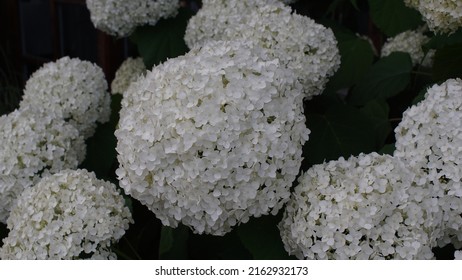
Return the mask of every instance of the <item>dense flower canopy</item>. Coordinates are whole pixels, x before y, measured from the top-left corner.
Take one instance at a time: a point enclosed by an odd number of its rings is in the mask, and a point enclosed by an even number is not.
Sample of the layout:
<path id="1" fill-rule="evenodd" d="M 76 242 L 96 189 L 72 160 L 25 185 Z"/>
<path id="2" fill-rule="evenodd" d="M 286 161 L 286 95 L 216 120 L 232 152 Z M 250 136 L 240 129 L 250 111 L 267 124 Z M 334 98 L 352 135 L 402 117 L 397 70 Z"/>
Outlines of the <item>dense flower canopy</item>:
<path id="1" fill-rule="evenodd" d="M 222 235 L 239 223 L 248 221 L 249 217 L 278 212 L 289 196 L 289 189 L 297 174 L 301 163 L 302 144 L 308 139 L 309 130 L 305 127 L 305 118 L 303 114 L 301 87 L 293 72 L 283 67 L 264 49 L 249 43 L 229 42 L 213 42 L 194 49 L 185 56 L 172 59 L 153 69 L 131 86 L 124 97 L 119 128 L 116 132 L 120 166 L 117 172 L 121 186 L 129 194 L 143 203 L 166 225 L 174 227 L 180 222 L 191 227 L 195 232 Z"/>
<path id="2" fill-rule="evenodd" d="M 286 208 L 283 219 L 280 224 L 281 236 L 287 251 L 299 258 L 316 259 L 426 259 L 434 257 L 431 249 L 436 243 L 434 236 L 435 228 L 440 224 L 428 218 L 432 214 L 431 209 L 423 208 L 420 201 L 425 194 L 419 189 L 415 189 L 413 181 L 414 175 L 402 161 L 391 156 L 372 153 L 329 162 L 313 166 L 299 179 L 299 185 L 295 187 L 292 197 Z"/>
<path id="3" fill-rule="evenodd" d="M 338 69 L 340 62 L 340 58 L 336 40 L 332 31 L 307 17 L 292 13 L 291 8 L 276 0 L 265 1 L 249 0 L 204 0 L 202 9 L 189 21 L 184 39 L 190 48 L 211 40 L 234 40 L 238 39 L 257 42 L 260 46 L 269 50 L 275 58 L 279 59 L 282 65 L 294 71 L 303 84 L 306 97 L 310 98 L 321 93 L 328 79 Z"/>
<path id="4" fill-rule="evenodd" d="M 91 19 L 95 27 L 109 34 L 120 37 L 128 36 L 138 26 L 147 24 L 150 25 L 154 25 L 162 18 L 166 18 L 174 16 L 177 14 L 179 7 L 179 1 L 171 0 L 90 0 L 86 0 L 86 5 L 90 12 Z"/>
<path id="5" fill-rule="evenodd" d="M 115 77 L 111 84 L 111 90 L 112 94 L 123 94 L 127 90 L 131 83 L 137 80 L 140 76 L 145 74 L 147 70 L 143 61 L 142 58 L 127 58 L 121 65 L 115 73 Z"/>
<path id="6" fill-rule="evenodd" d="M 24 191 L 21 195 L 13 209 L 7 223 L 10 232 L 7 238 L 3 239 L 4 244 L 0 252 L 0 259 L 71 259 L 91 257 L 98 259 L 105 258 L 115 258 L 114 254 L 110 252 L 110 246 L 122 237 L 132 220 L 129 209 L 124 205 L 124 199 L 119 193 L 114 184 L 97 179 L 95 175 L 85 170 L 64 170 L 59 173 L 45 177 L 35 186 Z"/>
<path id="7" fill-rule="evenodd" d="M 0 222 L 5 223 L 13 203 L 26 188 L 32 186 L 43 174 L 57 172 L 64 168 L 75 168 L 84 160 L 86 147 L 83 138 L 73 126 L 62 121 L 35 111 L 31 108 L 24 107 L 0 118 Z"/>
<path id="8" fill-rule="evenodd" d="M 436 1 L 420 0 L 404 0 L 405 3 L 410 7 L 414 8 L 420 12 L 431 30 L 437 33 L 451 33 L 455 31 L 462 26 L 462 1 L 458 0 L 440 0 Z"/>
<path id="9" fill-rule="evenodd" d="M 44 111 L 43 113 L 55 118 L 61 118 L 67 121 L 76 127 L 85 138 L 87 138 L 93 135 L 98 122 L 103 123 L 109 120 L 110 112 L 110 97 L 106 80 L 103 72 L 100 67 L 92 63 L 75 58 L 64 57 L 56 61 L 48 63 L 43 66 L 30 77 L 26 84 L 24 92 L 23 99 L 20 104 L 21 107 L 28 106 Z"/>

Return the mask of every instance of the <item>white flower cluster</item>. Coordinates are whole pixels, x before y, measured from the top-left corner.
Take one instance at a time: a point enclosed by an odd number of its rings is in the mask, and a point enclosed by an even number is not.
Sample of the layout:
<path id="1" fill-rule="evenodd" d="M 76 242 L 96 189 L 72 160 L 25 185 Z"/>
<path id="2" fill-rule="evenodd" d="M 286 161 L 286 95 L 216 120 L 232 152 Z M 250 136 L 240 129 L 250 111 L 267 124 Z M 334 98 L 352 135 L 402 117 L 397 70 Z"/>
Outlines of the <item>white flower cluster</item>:
<path id="1" fill-rule="evenodd" d="M 77 129 L 61 120 L 37 112 L 27 107 L 0 117 L 0 222 L 5 223 L 13 203 L 26 188 L 31 186 L 44 174 L 51 172 L 56 172 L 64 168 L 76 168 L 83 160 L 85 156 L 85 144 Z"/>
<path id="2" fill-rule="evenodd" d="M 396 147 L 395 156 L 401 158 L 408 166 L 412 167 L 419 176 L 419 184 L 431 190 L 432 197 L 438 198 L 439 207 L 444 214 L 444 221 L 443 228 L 447 236 L 440 241 L 440 245 L 462 241 L 462 172 L 460 167 L 462 164 L 462 79 L 451 79 L 441 84 L 429 88 L 423 101 L 404 112 L 403 119 L 396 129 Z"/>
<path id="3" fill-rule="evenodd" d="M 172 17 L 176 16 L 179 8 L 179 0 L 114 0 L 86 0 L 86 5 L 90 12 L 91 19 L 95 27 L 111 35 L 122 37 L 130 35 L 137 26 L 146 25 L 155 25 L 160 19 Z"/>
<path id="4" fill-rule="evenodd" d="M 300 184 L 296 187 L 280 225 L 282 239 L 288 252 L 300 258 L 319 259 L 412 259 L 417 258 L 426 259 L 433 258 L 431 248 L 452 243 L 457 249 L 462 248 L 462 175 L 460 167 L 462 163 L 462 79 L 450 79 L 442 84 L 431 87 L 427 92 L 424 100 L 404 112 L 402 121 L 395 130 L 396 138 L 396 150 L 393 156 L 383 156 L 373 153 L 313 166 L 300 179 Z M 457 251 L 456 258 L 461 255 Z"/>
<path id="5" fill-rule="evenodd" d="M 111 84 L 111 88 L 112 94 L 123 94 L 127 90 L 131 83 L 135 82 L 140 76 L 145 74 L 147 70 L 142 59 L 143 58 L 127 58 L 121 65 L 115 73 L 115 77 Z"/>
<path id="6" fill-rule="evenodd" d="M 436 243 L 432 234 L 439 223 L 427 219 L 428 215 L 433 215 L 432 209 L 423 208 L 420 202 L 424 193 L 413 186 L 413 173 L 408 170 L 402 161 L 391 156 L 372 153 L 325 163 L 313 166 L 299 180 L 300 184 L 296 187 L 288 204 L 283 219 L 280 224 L 281 236 L 287 251 L 301 259 L 423 259 L 429 259 L 433 257 L 431 249 Z"/>
<path id="7" fill-rule="evenodd" d="M 404 0 L 406 5 L 419 11 L 423 17 L 430 29 L 431 30 L 437 33 L 453 33 L 462 26 L 462 1 L 458 0 L 441 0 L 437 1 L 419 0 Z"/>
<path id="8" fill-rule="evenodd" d="M 85 158 L 86 147 L 84 140 L 93 134 L 97 121 L 104 122 L 108 120 L 110 112 L 110 96 L 107 92 L 107 84 L 100 68 L 90 63 L 66 57 L 55 62 L 49 63 L 34 73 L 28 81 L 18 110 L 6 116 L 0 117 L 0 139 L 2 144 L 0 148 L 0 222 L 5 222 L 12 206 L 17 197 L 28 187 L 32 186 L 41 176 L 67 169 L 76 168 Z"/>
<path id="9" fill-rule="evenodd" d="M 61 118 L 67 121 L 76 127 L 85 138 L 87 138 L 94 134 L 97 122 L 103 123 L 109 120 L 110 112 L 110 96 L 107 90 L 108 86 L 103 72 L 98 66 L 90 62 L 80 60 L 75 58 L 64 57 L 56 61 L 48 63 L 43 66 L 32 75 L 26 84 L 22 102 L 21 100 L 20 107 L 27 106 L 43 110 L 46 114 Z"/>
<path id="10" fill-rule="evenodd" d="M 289 190 L 299 170 L 301 163 L 302 144 L 308 139 L 309 131 L 305 126 L 302 102 L 301 86 L 293 72 L 283 67 L 265 50 L 248 42 L 228 41 L 215 41 L 194 49 L 184 56 L 169 60 L 146 74 L 127 90 L 130 99 L 123 99 L 119 128 L 115 133 L 118 140 L 117 150 L 120 167 L 117 171 L 121 187 L 129 194 L 143 203 L 166 225 L 174 227 L 180 222 L 191 227 L 197 233 L 224 234 L 237 224 L 247 222 L 252 215 L 256 217 L 270 213 L 276 214 L 289 197 Z"/>
<path id="11" fill-rule="evenodd" d="M 455 251 L 454 258 L 455 256 L 455 260 L 462 260 L 462 250 L 457 250 L 459 251 Z"/>
<path id="12" fill-rule="evenodd" d="M 124 205 L 124 199 L 117 190 L 114 184 L 97 179 L 95 175 L 85 170 L 64 170 L 59 173 L 45 177 L 35 186 L 24 191 L 13 208 L 7 224 L 10 231 L 8 236 L 3 240 L 4 244 L 0 252 L 0 259 L 70 259 L 90 257 L 97 259 L 116 257 L 110 250 L 110 246 L 122 237 L 132 220 L 129 209 Z"/>
<path id="13" fill-rule="evenodd" d="M 262 47 L 271 51 L 274 57 L 279 59 L 282 65 L 294 71 L 303 84 L 306 97 L 310 98 L 321 93 L 330 76 L 337 70 L 340 64 L 340 58 L 336 40 L 332 31 L 324 26 L 317 24 L 309 18 L 293 13 L 291 8 L 278 0 L 261 1 L 257 0 L 204 0 L 202 9 L 189 21 L 185 36 L 185 41 L 190 48 L 211 40 L 243 40 L 256 42 Z"/>
<path id="14" fill-rule="evenodd" d="M 429 37 L 423 34 L 423 30 L 410 30 L 401 33 L 395 36 L 396 37 L 389 38 L 383 46 L 381 52 L 381 57 L 385 57 L 389 55 L 394 52 L 404 52 L 409 54 L 412 60 L 413 66 L 420 64 L 425 67 L 432 67 L 434 58 L 435 50 L 431 50 L 426 54 L 423 49 L 423 45 L 427 43 L 430 39 Z"/>

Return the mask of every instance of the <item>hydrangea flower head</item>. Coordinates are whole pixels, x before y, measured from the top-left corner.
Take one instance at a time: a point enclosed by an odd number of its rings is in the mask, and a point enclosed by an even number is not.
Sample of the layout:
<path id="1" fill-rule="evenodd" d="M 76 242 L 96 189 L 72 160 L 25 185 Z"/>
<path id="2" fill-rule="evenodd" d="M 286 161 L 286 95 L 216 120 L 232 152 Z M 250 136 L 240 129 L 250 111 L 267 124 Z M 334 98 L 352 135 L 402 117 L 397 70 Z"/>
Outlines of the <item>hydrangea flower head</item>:
<path id="1" fill-rule="evenodd" d="M 127 58 L 121 65 L 115 73 L 115 77 L 111 84 L 111 91 L 113 95 L 117 93 L 122 94 L 127 90 L 131 83 L 137 80 L 140 76 L 145 74 L 147 70 L 142 59 L 143 58 Z"/>
<path id="2" fill-rule="evenodd" d="M 46 114 L 65 119 L 75 126 L 86 139 L 92 135 L 98 122 L 103 123 L 109 120 L 110 112 L 110 96 L 107 90 L 108 86 L 103 71 L 98 66 L 92 63 L 75 58 L 64 57 L 54 62 L 47 63 L 34 73 L 27 82 L 25 88 L 23 98 L 19 107 L 28 106 L 43 110 Z"/>
<path id="3" fill-rule="evenodd" d="M 462 195 L 462 173 L 460 168 L 462 161 L 462 79 L 450 79 L 440 85 L 435 85 L 427 90 L 424 100 L 405 111 L 401 122 L 395 130 L 396 144 L 395 156 L 405 161 L 407 165 L 414 169 L 419 176 L 418 184 L 430 189 L 432 197 L 438 198 L 439 207 L 444 214 L 444 223 L 443 227 L 447 236 L 440 241 L 440 245 L 451 242 L 448 236 L 453 236 L 462 241 Z"/>
<path id="4" fill-rule="evenodd" d="M 177 14 L 179 7 L 179 1 L 173 0 L 90 0 L 86 0 L 86 5 L 90 12 L 91 19 L 95 27 L 111 35 L 122 37 L 130 35 L 136 27 L 147 24 L 150 25 L 155 25 L 160 19 L 172 17 Z"/>
<path id="5" fill-rule="evenodd" d="M 431 50 L 426 54 L 423 49 L 422 46 L 428 42 L 430 38 L 423 34 L 422 30 L 411 30 L 400 33 L 394 37 L 389 38 L 383 46 L 381 52 L 381 56 L 385 57 L 389 55 L 394 52 L 404 52 L 409 54 L 412 60 L 413 66 L 420 64 L 426 67 L 432 67 L 435 50 Z"/>
<path id="6" fill-rule="evenodd" d="M 97 179 L 95 175 L 85 170 L 64 170 L 59 173 L 43 178 L 37 185 L 24 191 L 13 208 L 7 224 L 10 231 L 8 236 L 3 240 L 4 244 L 0 252 L 0 259 L 73 259 L 85 257 L 92 257 L 96 259 L 116 257 L 110 250 L 110 246 L 122 237 L 132 221 L 130 210 L 124 205 L 124 200 L 116 188 L 114 184 Z"/>
<path id="7" fill-rule="evenodd" d="M 455 252 L 454 254 L 455 260 L 462 260 L 462 251 L 460 250 L 456 251 Z"/>
<path id="8" fill-rule="evenodd" d="M 86 148 L 83 139 L 72 125 L 66 123 L 62 120 L 41 114 L 26 106 L 7 115 L 0 116 L 0 222 L 5 223 L 13 203 L 26 188 L 32 186 L 43 174 L 57 172 L 64 168 L 75 168 L 84 160 Z"/>
<path id="9" fill-rule="evenodd" d="M 328 79 L 338 68 L 340 64 L 340 58 L 336 40 L 332 31 L 324 26 L 317 24 L 309 18 L 293 13 L 291 8 L 278 0 L 263 1 L 255 0 L 209 0 L 203 2 L 203 7 L 196 15 L 191 18 L 188 24 L 185 36 L 185 41 L 190 48 L 211 40 L 239 40 L 253 41 L 272 52 L 273 56 L 281 61 L 282 66 L 295 71 L 304 86 L 306 97 L 310 98 L 321 93 Z"/>
<path id="10" fill-rule="evenodd" d="M 430 29 L 431 30 L 437 33 L 453 33 L 462 26 L 462 1 L 456 0 L 441 0 L 437 1 L 419 0 L 404 0 L 406 5 L 419 11 L 423 17 Z"/>
<path id="11" fill-rule="evenodd" d="M 119 127 L 115 134 L 118 140 L 117 150 L 120 167 L 117 171 L 121 187 L 129 194 L 143 203 L 166 225 L 174 227 L 180 222 L 191 227 L 197 233 L 224 234 L 237 224 L 247 222 L 250 217 L 277 213 L 289 196 L 289 189 L 300 169 L 302 146 L 309 134 L 303 113 L 301 87 L 293 72 L 283 67 L 263 49 L 249 43 L 229 42 L 213 42 L 194 49 L 184 56 L 172 59 L 156 67 L 127 90 L 128 100 L 124 96 Z"/>
<path id="12" fill-rule="evenodd" d="M 432 230 L 439 224 L 428 223 L 425 210 L 419 205 L 417 189 L 410 191 L 412 187 L 413 173 L 407 170 L 403 162 L 390 156 L 373 153 L 329 162 L 313 166 L 301 177 L 286 208 L 283 219 L 279 226 L 283 242 L 287 251 L 301 259 L 398 259 L 433 258 L 432 248 L 436 243 Z"/>

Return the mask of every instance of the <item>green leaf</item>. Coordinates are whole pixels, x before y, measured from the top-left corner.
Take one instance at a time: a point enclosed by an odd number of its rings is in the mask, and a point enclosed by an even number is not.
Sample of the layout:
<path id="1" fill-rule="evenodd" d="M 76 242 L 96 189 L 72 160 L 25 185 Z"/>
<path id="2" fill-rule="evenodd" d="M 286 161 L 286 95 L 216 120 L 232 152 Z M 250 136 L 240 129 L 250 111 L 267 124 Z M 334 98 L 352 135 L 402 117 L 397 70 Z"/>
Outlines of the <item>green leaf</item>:
<path id="1" fill-rule="evenodd" d="M 344 0 L 333 0 L 332 2 L 327 9 L 326 14 L 327 15 L 334 13 L 340 4 L 344 2 Z"/>
<path id="2" fill-rule="evenodd" d="M 332 14 L 337 10 L 344 10 L 344 6 L 347 1 L 347 3 L 349 2 L 355 9 L 359 11 L 359 8 L 357 4 L 357 0 L 333 0 L 331 4 L 328 7 L 325 14 L 328 15 Z"/>
<path id="3" fill-rule="evenodd" d="M 462 78 L 462 42 L 461 44 L 449 45 L 437 50 L 434 58 L 433 77 L 435 80 L 440 81 L 446 80 L 452 78 Z"/>
<path id="4" fill-rule="evenodd" d="M 409 85 L 413 66 L 409 54 L 397 52 L 381 59 L 372 66 L 363 78 L 353 90 L 349 99 L 349 103 L 356 105 L 363 105 L 374 99 L 386 99 L 398 94 Z"/>
<path id="5" fill-rule="evenodd" d="M 99 124 L 93 136 L 86 140 L 87 148 L 86 158 L 80 167 L 95 172 L 98 178 L 103 179 L 110 180 L 114 178 L 114 165 L 117 161 L 117 154 L 116 150 L 117 140 L 114 134 L 119 118 L 119 113 L 121 105 L 121 95 L 111 95 L 111 117 L 109 122 L 104 124 Z"/>
<path id="6" fill-rule="evenodd" d="M 215 236 L 203 234 L 201 235 L 191 234 L 188 248 L 191 259 L 221 259 L 225 260 L 244 259 L 251 259 L 252 255 L 249 253 L 240 240 L 236 230 L 234 230 L 222 236 Z"/>
<path id="7" fill-rule="evenodd" d="M 275 260 L 280 259 L 292 259 L 285 250 L 281 239 L 280 232 L 277 226 L 281 219 L 281 215 L 276 216 L 263 216 L 259 218 L 253 218 L 247 223 L 240 226 L 237 230 L 238 235 L 243 244 L 252 255 L 254 259 L 262 260 L 267 259 L 271 259 Z"/>
<path id="8" fill-rule="evenodd" d="M 180 226 L 174 229 L 166 226 L 162 226 L 159 247 L 159 259 L 188 259 L 188 247 L 187 249 L 189 234 L 189 229 L 181 224 Z"/>
<path id="9" fill-rule="evenodd" d="M 350 2 L 355 9 L 359 11 L 359 8 L 357 2 L 359 0 L 350 0 Z"/>
<path id="10" fill-rule="evenodd" d="M 424 87 L 413 100 L 411 105 L 413 105 L 417 104 L 421 101 L 425 99 L 425 95 L 428 90 L 428 87 Z"/>
<path id="11" fill-rule="evenodd" d="M 130 38 L 137 46 L 140 54 L 143 59 L 145 64 L 148 69 L 165 61 L 169 58 L 173 58 L 185 54 L 188 50 L 183 38 L 186 30 L 187 23 L 192 14 L 188 9 L 181 8 L 176 18 L 162 19 L 154 26 L 145 26 L 137 28 Z"/>
<path id="12" fill-rule="evenodd" d="M 393 154 L 395 150 L 395 145 L 393 144 L 388 144 L 383 147 L 382 148 L 378 153 L 380 154 L 384 154 L 393 155 Z"/>
<path id="13" fill-rule="evenodd" d="M 389 119 L 389 106 L 385 101 L 381 100 L 373 100 L 369 102 L 362 108 L 360 110 L 364 115 L 368 117 L 373 124 L 373 128 L 375 132 L 376 140 L 376 147 L 382 147 L 386 140 L 392 129 Z"/>
<path id="14" fill-rule="evenodd" d="M 423 48 L 426 52 L 430 49 L 440 49 L 447 46 L 459 44 L 462 44 L 462 29 L 459 29 L 459 30 L 452 34 L 451 35 L 441 34 L 434 35 L 427 44 L 426 43 Z"/>
<path id="15" fill-rule="evenodd" d="M 304 170 L 309 166 L 331 160 L 335 160 L 342 156 L 346 158 L 352 155 L 357 155 L 362 152 L 367 153 L 375 150 L 377 139 L 373 122 L 357 108 L 346 105 L 335 104 L 328 109 L 325 114 L 309 114 L 307 117 L 307 126 L 311 131 L 310 138 L 304 146 Z"/>
<path id="16" fill-rule="evenodd" d="M 384 33 L 388 36 L 391 37 L 407 30 L 415 29 L 423 24 L 423 22 L 420 13 L 415 10 L 405 6 L 403 0 L 368 0 L 372 19 L 376 26 Z"/>
<path id="17" fill-rule="evenodd" d="M 346 33 L 342 31 L 334 31 L 337 39 L 341 57 L 341 64 L 338 70 L 330 80 L 327 86 L 328 90 L 347 88 L 357 83 L 364 75 L 373 63 L 374 57 L 373 51 L 369 42 L 359 37 L 352 33 Z"/>

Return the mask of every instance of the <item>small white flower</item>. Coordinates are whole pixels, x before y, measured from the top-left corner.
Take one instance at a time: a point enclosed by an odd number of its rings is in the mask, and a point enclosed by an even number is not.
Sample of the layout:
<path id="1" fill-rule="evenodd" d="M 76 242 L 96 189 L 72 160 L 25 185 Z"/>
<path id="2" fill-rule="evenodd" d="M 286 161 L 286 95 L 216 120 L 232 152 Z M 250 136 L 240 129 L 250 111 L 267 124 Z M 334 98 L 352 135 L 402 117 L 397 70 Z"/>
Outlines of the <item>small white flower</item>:
<path id="1" fill-rule="evenodd" d="M 91 19 L 95 27 L 111 35 L 122 37 L 130 35 L 136 27 L 147 24 L 150 25 L 155 25 L 160 19 L 172 17 L 177 14 L 179 7 L 179 1 L 173 0 L 90 0 L 86 0 L 86 5 L 90 12 Z"/>
<path id="2" fill-rule="evenodd" d="M 103 123 L 109 121 L 110 111 L 110 96 L 107 90 L 108 87 L 102 70 L 95 64 L 75 58 L 64 57 L 54 62 L 47 63 L 34 73 L 27 82 L 25 88 L 23 98 L 19 107 L 29 106 L 41 110 L 47 115 L 64 119 L 76 127 L 85 138 L 92 136 L 96 127 L 96 122 Z"/>
<path id="3" fill-rule="evenodd" d="M 308 139 L 309 131 L 306 127 L 302 104 L 301 86 L 293 72 L 285 68 L 264 49 L 251 43 L 235 42 L 213 42 L 193 49 L 187 55 L 170 60 L 156 67 L 129 87 L 123 98 L 119 126 L 115 134 L 118 140 L 117 150 L 120 167 L 117 172 L 121 187 L 129 194 L 143 203 L 166 225 L 174 227 L 180 222 L 191 227 L 195 232 L 223 235 L 238 223 L 245 223 L 251 217 L 277 213 L 289 196 L 289 189 L 299 171 L 303 143 Z"/>
<path id="4" fill-rule="evenodd" d="M 456 0 L 441 0 L 437 1 L 417 0 L 404 0 L 406 5 L 419 11 L 422 15 L 427 24 L 431 30 L 437 33 L 452 33 L 462 26 L 462 1 Z"/>
<path id="5" fill-rule="evenodd" d="M 86 147 L 83 138 L 73 126 L 60 119 L 56 119 L 37 111 L 32 108 L 26 106 L 9 114 L 0 117 L 0 222 L 5 223 L 14 202 L 25 189 L 31 186 L 43 175 L 60 171 L 65 168 L 76 168 L 85 158 Z"/>
<path id="6" fill-rule="evenodd" d="M 335 37 L 331 30 L 315 22 L 310 18 L 293 13 L 290 7 L 277 0 L 262 1 L 258 0 L 204 0 L 202 9 L 189 20 L 185 36 L 185 41 L 190 48 L 203 44 L 211 40 L 238 40 L 253 41 L 269 51 L 274 57 L 280 60 L 281 65 L 294 71 L 304 86 L 305 97 L 310 98 L 322 92 L 329 77 L 333 75 L 340 65 L 340 58 Z"/>
<path id="7" fill-rule="evenodd" d="M 427 53 L 425 53 L 422 47 L 431 39 L 424 35 L 422 30 L 410 30 L 401 33 L 395 36 L 396 37 L 389 38 L 383 46 L 381 52 L 381 57 L 385 57 L 389 55 L 394 52 L 404 52 L 409 54 L 412 60 L 413 66 L 420 64 L 426 67 L 432 67 L 435 50 L 431 50 Z"/>
<path id="8" fill-rule="evenodd" d="M 455 260 L 462 260 L 462 251 L 460 250 L 456 251 L 455 252 L 454 254 Z"/>
<path id="9" fill-rule="evenodd" d="M 123 94 L 127 90 L 131 83 L 135 82 L 139 77 L 145 74 L 147 70 L 142 59 L 143 58 L 127 58 L 121 65 L 115 73 L 115 77 L 111 84 L 111 90 L 112 94 Z"/>
<path id="10" fill-rule="evenodd" d="M 413 183 L 413 173 L 407 169 L 402 161 L 387 155 L 372 153 L 329 162 L 311 167 L 299 180 L 299 185 L 295 187 L 279 227 L 281 231 L 281 237 L 287 251 L 301 259 L 403 259 L 432 258 L 431 248 L 437 244 L 432 231 L 440 224 L 429 224 L 423 215 L 431 213 L 414 200 L 410 194 L 411 190 L 419 190 Z"/>
<path id="11" fill-rule="evenodd" d="M 411 168 L 416 175 L 416 183 L 429 194 L 421 197 L 432 197 L 423 201 L 427 209 L 437 209 L 442 217 L 438 218 L 443 221 L 441 228 L 445 236 L 438 241 L 440 246 L 450 243 L 462 241 L 462 200 L 462 173 L 460 167 L 462 163 L 462 110 L 462 79 L 450 79 L 440 85 L 435 85 L 427 90 L 424 100 L 405 111 L 401 122 L 395 130 L 396 140 L 396 149 L 394 156 L 401 159 Z"/>
<path id="12" fill-rule="evenodd" d="M 35 186 L 24 191 L 13 208 L 7 223 L 9 235 L 3 240 L 4 244 L 0 252 L 0 259 L 73 259 L 85 257 L 90 257 L 96 259 L 109 258 L 114 259 L 115 255 L 110 252 L 110 246 L 122 237 L 132 220 L 130 211 L 124 204 L 124 200 L 114 184 L 97 179 L 95 175 L 85 170 L 65 170 L 58 173 L 44 178 Z"/>

